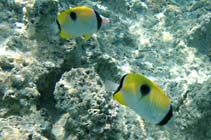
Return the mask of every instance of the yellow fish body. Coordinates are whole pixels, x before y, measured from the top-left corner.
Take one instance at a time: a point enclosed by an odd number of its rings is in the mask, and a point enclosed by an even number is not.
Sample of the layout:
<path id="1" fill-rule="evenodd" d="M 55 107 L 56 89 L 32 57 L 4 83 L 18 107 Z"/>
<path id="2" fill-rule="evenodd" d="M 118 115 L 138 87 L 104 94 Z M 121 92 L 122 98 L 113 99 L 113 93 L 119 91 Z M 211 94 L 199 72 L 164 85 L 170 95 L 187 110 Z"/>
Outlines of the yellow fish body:
<path id="1" fill-rule="evenodd" d="M 84 36 L 86 41 L 87 40 L 91 37 L 91 35 L 99 30 L 102 25 L 107 23 L 110 21 L 107 19 L 102 17 L 93 9 L 89 7 L 85 6 L 76 6 L 78 7 L 71 8 L 62 12 L 58 14 L 57 18 L 57 22 L 60 32 L 60 36 L 65 39 L 69 39 L 80 36 Z"/>
<path id="2" fill-rule="evenodd" d="M 170 98 L 166 95 L 164 91 L 154 83 L 142 75 L 133 73 L 131 73 L 122 77 L 120 84 L 116 92 L 114 93 L 113 98 L 119 102 L 121 104 L 129 107 L 139 114 L 143 119 L 148 121 L 153 124 L 162 125 L 166 124 L 171 118 L 173 114 L 172 113 L 172 108 Z"/>

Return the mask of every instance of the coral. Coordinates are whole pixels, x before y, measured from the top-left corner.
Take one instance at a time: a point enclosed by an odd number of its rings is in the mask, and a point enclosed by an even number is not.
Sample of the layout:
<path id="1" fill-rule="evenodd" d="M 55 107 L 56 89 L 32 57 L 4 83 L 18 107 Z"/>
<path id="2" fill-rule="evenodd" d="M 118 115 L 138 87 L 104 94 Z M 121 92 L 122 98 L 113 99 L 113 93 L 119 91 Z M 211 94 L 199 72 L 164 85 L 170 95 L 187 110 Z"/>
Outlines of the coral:
<path id="1" fill-rule="evenodd" d="M 141 0 L 124 0 L 120 1 L 114 0 L 103 1 L 99 0 L 74 1 L 62 0 L 1 0 L 0 5 L 0 118 L 0 139 L 12 140 L 17 139 L 26 140 L 30 139 L 34 140 L 39 139 L 43 140 L 88 139 L 92 140 L 99 139 L 103 140 L 112 139 L 129 140 L 140 139 L 146 140 L 153 139 L 173 140 L 200 139 L 211 139 L 209 126 L 211 121 L 209 116 L 211 115 L 209 108 L 211 104 L 210 89 L 211 70 L 209 54 L 210 50 L 211 30 L 210 0 L 194 1 L 168 0 Z M 128 72 L 136 72 L 141 73 L 158 83 L 170 97 L 173 105 L 175 128 L 160 127 L 149 124 L 129 108 L 120 105 L 112 100 L 112 91 L 105 84 L 108 80 L 116 86 L 123 75 Z M 73 40 L 64 40 L 59 38 L 57 26 L 55 20 L 58 12 L 77 5 L 85 5 L 93 7 L 101 14 L 111 20 L 110 24 L 101 28 L 89 41 L 83 42 L 80 37 Z"/>
<path id="2" fill-rule="evenodd" d="M 34 60 L 27 57 L 21 54 L 15 53 L 17 54 L 10 54 L 10 56 L 3 56 L 5 55 L 0 56 L 1 79 L 0 84 L 1 82 L 1 92 L 0 90 L 1 98 L 1 108 L 3 108 L 7 110 L 8 111 L 4 113 L 4 117 L 5 115 L 7 116 L 11 114 L 17 113 L 18 114 L 23 114 L 29 111 L 31 107 L 35 105 L 37 99 L 40 95 L 41 94 L 37 91 L 35 83 L 40 73 L 40 71 L 44 70 L 38 63 L 37 66 L 35 61 L 34 63 Z"/>
<path id="3" fill-rule="evenodd" d="M 69 139 L 85 139 L 84 135 L 88 139 L 118 139 L 117 134 L 113 134 L 120 132 L 119 128 L 113 123 L 117 117 L 117 112 L 115 112 L 115 108 L 110 99 L 112 95 L 107 94 L 104 88 L 99 76 L 91 69 L 78 68 L 76 69 L 72 69 L 71 71 L 64 73 L 60 80 L 57 84 L 54 92 L 55 98 L 57 102 L 56 107 L 64 111 L 69 113 L 69 116 L 65 125 L 66 133 L 67 134 L 65 140 L 68 136 Z"/>
<path id="4" fill-rule="evenodd" d="M 44 119 L 40 112 L 34 112 L 30 114 L 26 114 L 23 116 L 10 116 L 6 118 L 0 118 L 0 138 L 4 140 L 18 140 L 16 139 L 24 140 L 33 139 L 47 140 L 46 136 L 42 134 L 46 133 L 44 132 L 49 126 L 49 122 L 45 120 Z"/>

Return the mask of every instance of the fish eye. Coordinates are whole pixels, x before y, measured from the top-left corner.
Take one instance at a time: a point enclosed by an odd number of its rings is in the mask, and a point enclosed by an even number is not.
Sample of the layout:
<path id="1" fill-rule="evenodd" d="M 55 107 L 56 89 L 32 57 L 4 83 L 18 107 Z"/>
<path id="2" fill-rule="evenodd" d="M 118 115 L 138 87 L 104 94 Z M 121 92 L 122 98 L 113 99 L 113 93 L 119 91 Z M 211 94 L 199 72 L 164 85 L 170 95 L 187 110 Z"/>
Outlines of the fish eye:
<path id="1" fill-rule="evenodd" d="M 70 15 L 71 19 L 75 21 L 77 17 L 77 16 L 75 12 L 71 12 Z"/>
<path id="2" fill-rule="evenodd" d="M 144 84 L 140 87 L 140 91 L 142 95 L 143 96 L 144 96 L 148 94 L 149 94 L 151 89 L 149 85 L 145 84 Z"/>

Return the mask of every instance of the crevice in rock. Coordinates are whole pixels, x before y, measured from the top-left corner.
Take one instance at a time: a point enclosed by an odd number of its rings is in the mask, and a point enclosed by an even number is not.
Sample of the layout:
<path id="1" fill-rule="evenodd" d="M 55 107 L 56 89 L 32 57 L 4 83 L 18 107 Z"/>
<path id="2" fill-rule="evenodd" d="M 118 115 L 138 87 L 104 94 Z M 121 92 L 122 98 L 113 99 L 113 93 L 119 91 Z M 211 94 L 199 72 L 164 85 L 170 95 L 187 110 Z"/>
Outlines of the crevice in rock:
<path id="1" fill-rule="evenodd" d="M 56 107 L 56 101 L 54 98 L 53 92 L 54 92 L 56 84 L 60 79 L 65 72 L 69 70 L 61 66 L 61 68 L 56 68 L 49 70 L 49 72 L 48 73 L 41 76 L 40 77 L 38 83 L 37 81 L 37 86 L 38 90 L 41 94 L 39 101 L 38 108 L 38 109 L 43 111 L 44 113 L 43 117 L 44 116 L 47 117 L 50 122 L 50 127 L 42 132 L 43 135 L 49 139 L 55 140 L 56 139 L 52 133 L 51 131 L 54 123 L 58 121 L 58 120 L 62 113 L 63 115 L 63 111 L 57 108 Z M 69 69 L 70 70 L 72 67 L 69 68 Z"/>
<path id="2" fill-rule="evenodd" d="M 44 112 L 48 115 L 43 115 L 49 117 L 47 118 L 51 123 L 51 124 L 50 128 L 44 131 L 43 130 L 43 135 L 48 138 L 53 139 L 54 136 L 51 133 L 52 126 L 58 119 L 62 113 L 62 111 L 55 107 L 56 103 L 56 101 L 53 94 L 55 87 L 56 84 L 60 79 L 63 74 L 73 68 L 79 67 L 82 65 L 83 61 L 81 57 L 83 55 L 85 55 L 85 51 L 83 52 L 80 47 L 81 46 L 75 46 L 72 50 L 67 53 L 63 54 L 65 55 L 65 58 L 63 64 L 58 68 L 50 68 L 48 69 L 48 73 L 46 73 L 40 76 L 36 83 L 38 91 L 39 91 L 41 95 L 38 102 L 38 110 L 44 110 Z"/>
<path id="3" fill-rule="evenodd" d="M 37 84 L 38 91 L 39 91 L 41 95 L 38 102 L 38 109 L 40 110 L 44 110 L 44 113 L 45 111 L 47 115 L 44 116 L 49 116 L 48 120 L 54 123 L 61 112 L 56 108 L 55 107 L 56 102 L 53 95 L 54 90 L 56 82 L 59 81 L 60 77 L 62 76 L 63 72 L 61 69 L 57 68 L 53 69 L 48 71 L 50 72 L 39 77 Z M 47 138 L 51 138 L 51 128 L 47 129 L 49 130 L 45 130 L 43 135 L 47 137 Z M 50 124 L 52 125 L 53 123 Z M 49 126 L 51 127 L 53 126 Z"/>
<path id="4" fill-rule="evenodd" d="M 188 94 L 189 93 L 191 92 L 189 91 L 190 90 L 186 91 L 180 100 L 180 101 L 177 106 L 178 107 L 175 107 L 174 111 L 179 112 L 180 109 L 182 105 L 184 105 L 185 100 L 186 101 Z"/>

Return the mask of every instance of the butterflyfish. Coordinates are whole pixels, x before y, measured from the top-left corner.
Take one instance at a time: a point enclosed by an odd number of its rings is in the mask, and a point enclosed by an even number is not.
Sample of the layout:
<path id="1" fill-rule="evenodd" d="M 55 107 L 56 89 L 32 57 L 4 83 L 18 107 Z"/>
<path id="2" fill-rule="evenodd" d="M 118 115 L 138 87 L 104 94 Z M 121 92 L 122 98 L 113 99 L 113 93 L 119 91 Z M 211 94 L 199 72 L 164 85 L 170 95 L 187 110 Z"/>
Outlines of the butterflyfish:
<path id="1" fill-rule="evenodd" d="M 59 33 L 61 37 L 65 39 L 69 39 L 74 38 L 79 36 L 83 36 L 85 40 L 86 40 L 90 39 L 92 34 L 96 32 L 104 25 L 108 23 L 109 23 L 109 19 L 99 15 L 97 11 L 89 7 L 85 6 L 76 6 L 78 7 L 71 8 L 67 10 L 61 12 L 57 15 L 57 19 L 56 21 L 59 29 Z"/>
<path id="2" fill-rule="evenodd" d="M 153 124 L 162 125 L 163 125 L 167 124 L 173 115 L 172 110 L 171 100 L 170 99 L 167 95 L 160 87 L 150 80 L 144 76 L 140 74 L 133 73 L 129 73 L 129 74 L 124 75 L 121 80 L 120 84 L 117 90 L 113 95 L 114 100 L 118 101 L 120 104 L 126 106 L 130 108 L 140 115 L 143 119 Z"/>

